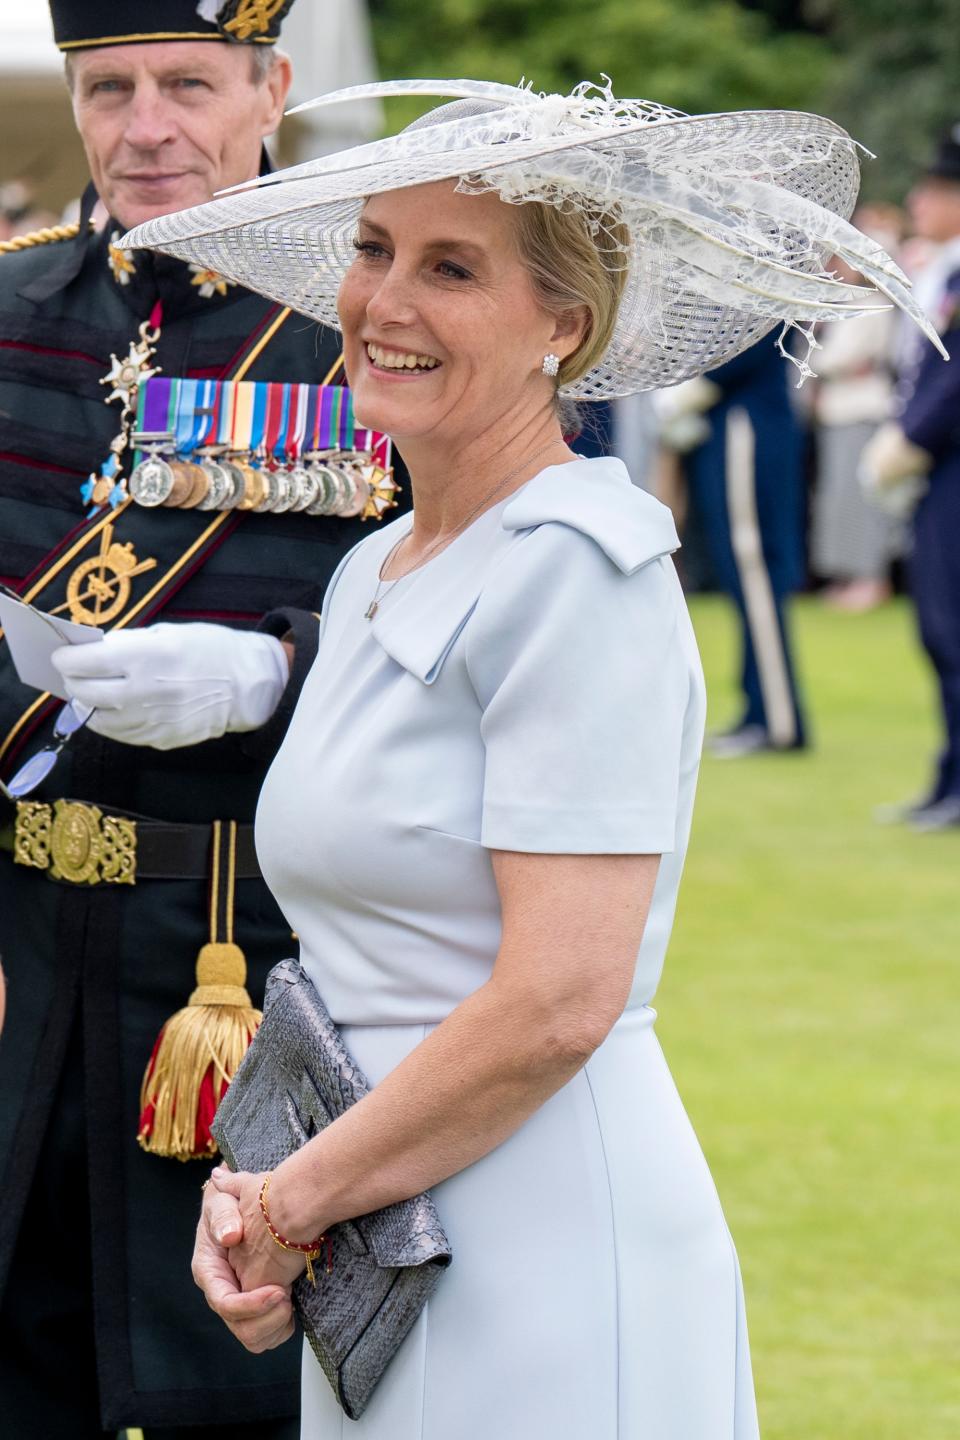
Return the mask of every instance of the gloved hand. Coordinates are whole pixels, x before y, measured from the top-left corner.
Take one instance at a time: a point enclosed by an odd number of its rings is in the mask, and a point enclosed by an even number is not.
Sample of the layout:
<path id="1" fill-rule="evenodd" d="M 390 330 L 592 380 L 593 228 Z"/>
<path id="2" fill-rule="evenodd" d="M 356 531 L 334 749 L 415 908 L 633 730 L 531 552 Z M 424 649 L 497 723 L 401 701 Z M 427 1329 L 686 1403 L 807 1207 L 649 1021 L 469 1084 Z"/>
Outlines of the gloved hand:
<path id="1" fill-rule="evenodd" d="M 160 624 L 140 630 L 108 634 L 101 642 L 59 648 L 50 656 L 72 698 L 96 709 L 87 727 L 110 739 L 165 750 L 196 744 L 231 731 L 250 731 L 263 725 L 275 711 L 289 677 L 288 657 L 281 643 L 273 637 L 206 623 Z"/>
<path id="2" fill-rule="evenodd" d="M 710 426 L 705 414 L 717 403 L 722 394 L 721 388 L 704 377 L 697 377 L 651 394 L 658 425 L 660 443 L 664 448 L 683 455 L 696 448 L 710 436 Z"/>
<path id="3" fill-rule="evenodd" d="M 858 467 L 858 478 L 865 497 L 881 509 L 899 518 L 907 518 L 927 488 L 926 476 L 932 467 L 933 457 L 926 451 L 909 440 L 895 420 L 880 425 L 862 451 Z"/>

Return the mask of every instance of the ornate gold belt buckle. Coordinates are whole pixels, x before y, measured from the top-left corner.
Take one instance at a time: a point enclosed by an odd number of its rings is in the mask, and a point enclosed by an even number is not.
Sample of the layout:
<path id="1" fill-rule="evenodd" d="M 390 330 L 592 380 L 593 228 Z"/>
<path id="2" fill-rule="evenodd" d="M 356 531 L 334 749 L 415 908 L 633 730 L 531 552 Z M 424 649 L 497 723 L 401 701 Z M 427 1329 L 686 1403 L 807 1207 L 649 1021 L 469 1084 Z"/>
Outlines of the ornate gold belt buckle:
<path id="1" fill-rule="evenodd" d="M 134 884 L 136 872 L 136 822 L 103 814 L 96 805 L 59 799 L 52 807 L 42 802 L 20 801 L 17 807 L 14 842 L 14 863 L 48 871 L 49 878 L 79 885 L 114 884 Z"/>

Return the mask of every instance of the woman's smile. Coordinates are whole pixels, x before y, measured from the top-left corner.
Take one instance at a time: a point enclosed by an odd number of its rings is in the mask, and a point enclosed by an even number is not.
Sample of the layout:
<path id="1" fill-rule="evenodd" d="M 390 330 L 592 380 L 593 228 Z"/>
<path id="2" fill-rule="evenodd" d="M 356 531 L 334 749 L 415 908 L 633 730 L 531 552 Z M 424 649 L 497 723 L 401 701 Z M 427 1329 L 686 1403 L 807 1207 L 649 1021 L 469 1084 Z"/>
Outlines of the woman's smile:
<path id="1" fill-rule="evenodd" d="M 440 367 L 442 363 L 439 359 L 427 353 L 384 346 L 368 340 L 365 347 L 369 368 L 376 372 L 389 375 L 391 379 L 402 378 L 411 378 L 427 373 Z"/>

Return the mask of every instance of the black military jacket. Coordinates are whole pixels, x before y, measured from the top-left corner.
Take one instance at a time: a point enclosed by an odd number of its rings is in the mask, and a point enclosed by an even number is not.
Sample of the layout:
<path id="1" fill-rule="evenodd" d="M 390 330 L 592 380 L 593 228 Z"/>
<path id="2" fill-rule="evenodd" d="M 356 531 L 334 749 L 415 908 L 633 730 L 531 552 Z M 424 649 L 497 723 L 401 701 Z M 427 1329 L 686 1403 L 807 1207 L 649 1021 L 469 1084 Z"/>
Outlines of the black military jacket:
<path id="1" fill-rule="evenodd" d="M 193 989 L 196 952 L 208 938 L 204 880 L 148 880 L 134 886 L 62 884 L 0 853 L 0 952 L 8 978 L 8 1018 L 0 1049 L 0 1286 L 10 1260 L 40 1149 L 58 1144 L 55 1092 L 71 1039 L 82 1026 L 88 1161 L 92 1216 L 92 1253 L 103 1426 L 238 1423 L 296 1412 L 300 1356 L 294 1344 L 260 1357 L 248 1356 L 207 1308 L 188 1271 L 204 1166 L 146 1155 L 137 1145 L 139 1085 L 158 1030 Z M 279 308 L 237 287 L 206 284 L 182 262 L 137 251 L 131 272 L 109 252 L 110 224 L 102 233 L 0 255 L 0 579 L 20 589 L 52 549 L 85 520 L 80 485 L 106 456 L 119 419 L 100 381 L 161 300 L 162 319 L 156 359 L 167 376 L 220 377 L 276 320 Z M 326 585 L 341 557 L 375 522 L 252 512 L 173 596 L 160 618 L 247 626 L 265 622 L 273 634 L 294 631 L 297 663 L 278 713 L 262 731 L 164 753 L 79 734 L 34 800 L 68 797 L 178 822 L 252 821 L 263 776 L 280 741 L 316 647 L 316 620 Z M 236 939 L 247 955 L 249 991 L 259 1005 L 267 969 L 292 951 L 291 933 L 261 880 L 249 879 L 237 886 Z M 339 353 L 335 336 L 292 314 L 261 351 L 245 378 L 321 382 Z M 0 772 L 5 778 L 51 735 L 51 706 L 16 727 L 37 696 L 19 683 L 5 646 L 0 641 Z M 184 553 L 210 518 L 193 511 L 131 509 L 138 561 Z M 85 249 L 79 274 L 63 286 L 55 281 L 75 245 Z M 61 586 L 90 552 L 81 551 L 62 569 Z M 0 826 L 10 823 L 10 807 L 0 798 Z M 52 609 L 55 591 L 36 603 Z"/>

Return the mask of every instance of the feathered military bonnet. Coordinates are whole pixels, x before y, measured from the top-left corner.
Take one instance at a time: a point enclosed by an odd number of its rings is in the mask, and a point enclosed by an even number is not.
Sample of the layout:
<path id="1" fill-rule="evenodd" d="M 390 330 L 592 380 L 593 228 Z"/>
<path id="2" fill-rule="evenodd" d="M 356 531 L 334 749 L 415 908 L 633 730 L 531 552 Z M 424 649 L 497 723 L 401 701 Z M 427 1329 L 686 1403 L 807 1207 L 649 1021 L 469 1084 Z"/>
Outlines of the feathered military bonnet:
<path id="1" fill-rule="evenodd" d="M 942 350 L 936 332 L 910 295 L 910 282 L 884 249 L 849 223 L 859 187 L 858 146 L 840 126 L 813 114 L 767 111 L 690 116 L 649 101 L 617 99 L 610 86 L 578 85 L 570 96 L 539 94 L 528 88 L 467 80 L 387 82 L 343 89 L 298 108 L 329 106 L 361 98 L 412 95 L 460 97 L 393 136 L 276 172 L 205 205 L 149 221 L 125 236 L 124 247 L 154 247 L 205 267 L 334 327 L 338 286 L 352 261 L 358 216 L 369 195 L 449 179 L 463 192 L 494 192 L 507 203 L 538 202 L 581 212 L 595 232 L 605 227 L 601 253 L 627 274 L 618 319 L 607 352 L 587 375 L 560 387 L 560 394 L 591 400 L 669 386 L 718 366 L 756 342 L 779 321 L 802 332 L 813 349 L 815 323 L 870 312 L 875 288 L 904 310 Z M 865 278 L 865 285 L 846 284 L 828 272 L 834 254 Z"/>

